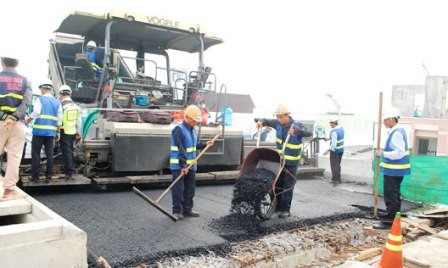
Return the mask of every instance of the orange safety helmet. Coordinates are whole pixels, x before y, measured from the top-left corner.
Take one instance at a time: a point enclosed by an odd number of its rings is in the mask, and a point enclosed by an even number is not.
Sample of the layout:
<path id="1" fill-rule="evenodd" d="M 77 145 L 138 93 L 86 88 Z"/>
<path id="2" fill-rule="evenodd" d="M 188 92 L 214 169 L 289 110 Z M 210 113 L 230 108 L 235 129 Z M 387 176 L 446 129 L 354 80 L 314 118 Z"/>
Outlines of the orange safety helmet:
<path id="1" fill-rule="evenodd" d="M 198 106 L 194 105 L 189 105 L 185 110 L 184 115 L 196 121 L 197 122 L 201 122 L 201 111 Z"/>

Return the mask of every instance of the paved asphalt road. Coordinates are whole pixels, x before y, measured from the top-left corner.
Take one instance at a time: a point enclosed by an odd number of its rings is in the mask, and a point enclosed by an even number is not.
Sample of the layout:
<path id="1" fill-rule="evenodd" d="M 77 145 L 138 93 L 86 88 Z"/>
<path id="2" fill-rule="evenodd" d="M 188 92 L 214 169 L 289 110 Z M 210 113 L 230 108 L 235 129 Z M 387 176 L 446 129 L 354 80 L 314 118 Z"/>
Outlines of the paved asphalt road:
<path id="1" fill-rule="evenodd" d="M 221 250 L 225 251 L 229 244 L 229 237 L 240 239 L 251 238 L 257 235 L 252 228 L 245 230 L 245 225 L 222 228 L 213 223 L 225 221 L 230 209 L 232 197 L 233 185 L 197 186 L 195 201 L 195 210 L 201 213 L 201 218 L 188 218 L 182 221 L 175 222 L 150 205 L 140 197 L 131 191 L 97 192 L 76 192 L 56 194 L 32 194 L 35 198 L 88 233 L 88 246 L 89 250 L 99 256 L 103 256 L 109 263 L 116 267 L 127 267 L 166 256 L 174 256 L 182 254 L 198 254 L 208 249 Z M 288 219 L 280 219 L 275 214 L 271 220 L 260 223 L 258 227 L 262 229 L 262 233 L 267 233 L 297 227 L 322 221 L 350 217 L 354 214 L 359 214 L 360 210 L 351 206 L 353 204 L 372 207 L 374 202 L 374 196 L 368 193 L 370 189 L 366 186 L 351 184 L 344 184 L 334 187 L 327 181 L 319 177 L 301 178 L 296 183 L 292 208 L 292 217 Z M 154 200 L 162 193 L 163 189 L 142 191 Z M 171 212 L 171 197 L 169 193 L 160 204 Z M 380 197 L 379 202 L 379 209 L 384 208 L 384 202 Z M 405 210 L 413 205 L 407 202 L 403 203 Z M 365 192 L 353 191 L 355 189 Z"/>

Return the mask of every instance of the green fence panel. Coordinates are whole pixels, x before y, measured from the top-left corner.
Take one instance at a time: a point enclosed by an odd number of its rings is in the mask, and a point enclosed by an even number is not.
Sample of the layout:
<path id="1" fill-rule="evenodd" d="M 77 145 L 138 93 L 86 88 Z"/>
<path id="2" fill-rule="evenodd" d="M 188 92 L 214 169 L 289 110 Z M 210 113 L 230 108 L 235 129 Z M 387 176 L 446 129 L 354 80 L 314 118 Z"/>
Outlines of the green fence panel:
<path id="1" fill-rule="evenodd" d="M 411 175 L 405 176 L 401 186 L 401 193 L 404 198 L 409 200 L 422 202 L 432 204 L 448 204 L 448 157 L 436 156 L 410 156 L 411 170 Z M 379 194 L 383 196 L 383 176 L 380 172 L 379 179 Z M 375 159 L 373 163 L 374 173 L 374 179 L 376 174 L 375 165 Z"/>

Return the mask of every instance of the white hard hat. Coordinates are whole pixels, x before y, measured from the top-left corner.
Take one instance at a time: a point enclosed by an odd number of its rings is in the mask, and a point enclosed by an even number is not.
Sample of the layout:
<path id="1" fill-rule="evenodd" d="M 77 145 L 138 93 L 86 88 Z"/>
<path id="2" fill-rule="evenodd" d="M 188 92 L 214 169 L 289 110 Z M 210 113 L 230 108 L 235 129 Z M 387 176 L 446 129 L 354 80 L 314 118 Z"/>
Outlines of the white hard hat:
<path id="1" fill-rule="evenodd" d="M 96 48 L 97 46 L 95 41 L 91 40 L 92 41 L 88 41 L 87 46 L 87 48 Z"/>
<path id="2" fill-rule="evenodd" d="M 279 106 L 278 105 L 274 111 L 274 115 L 287 114 L 291 113 L 290 112 L 289 110 L 285 105 L 281 104 Z"/>
<path id="3" fill-rule="evenodd" d="M 72 92 L 71 88 L 67 85 L 62 85 L 59 89 L 59 93 L 62 94 L 67 94 L 65 93 L 71 94 Z"/>
<path id="4" fill-rule="evenodd" d="M 194 105 L 189 105 L 185 110 L 184 114 L 188 117 L 196 121 L 196 122 L 200 122 L 201 120 L 201 111 L 198 106 Z"/>
<path id="5" fill-rule="evenodd" d="M 395 118 L 399 119 L 400 117 L 400 112 L 397 108 L 393 107 L 390 107 L 386 109 L 385 110 L 383 113 L 383 120 L 389 118 Z"/>
<path id="6" fill-rule="evenodd" d="M 52 90 L 53 89 L 53 85 L 51 80 L 48 79 L 39 84 L 39 89 L 41 88 L 48 89 Z"/>
<path id="7" fill-rule="evenodd" d="M 337 116 L 333 116 L 331 117 L 329 122 L 332 123 L 338 123 L 339 119 Z"/>

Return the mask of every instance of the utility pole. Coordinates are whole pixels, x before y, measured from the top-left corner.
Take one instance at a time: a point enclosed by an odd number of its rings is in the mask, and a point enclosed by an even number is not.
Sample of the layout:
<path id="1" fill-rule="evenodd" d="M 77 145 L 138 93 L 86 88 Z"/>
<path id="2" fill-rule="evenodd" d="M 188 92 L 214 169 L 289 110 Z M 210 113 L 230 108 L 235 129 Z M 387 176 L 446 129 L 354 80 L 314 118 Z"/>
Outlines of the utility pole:
<path id="1" fill-rule="evenodd" d="M 425 64 L 426 63 L 422 63 L 422 66 L 425 70 L 427 74 L 427 76 L 430 76 L 430 74 Z"/>
<path id="2" fill-rule="evenodd" d="M 338 118 L 340 121 L 341 117 L 341 108 L 340 104 L 336 101 L 332 94 L 327 93 L 326 96 L 330 98 L 336 107 L 338 115 Z"/>

